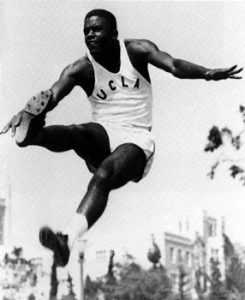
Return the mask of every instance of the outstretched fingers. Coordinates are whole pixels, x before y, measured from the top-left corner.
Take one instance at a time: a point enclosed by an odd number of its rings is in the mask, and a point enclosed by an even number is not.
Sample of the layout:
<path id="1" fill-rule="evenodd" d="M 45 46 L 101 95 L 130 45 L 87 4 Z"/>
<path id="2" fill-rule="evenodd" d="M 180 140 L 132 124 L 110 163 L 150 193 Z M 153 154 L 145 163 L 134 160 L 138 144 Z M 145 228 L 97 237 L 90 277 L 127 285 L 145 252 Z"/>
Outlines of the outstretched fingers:
<path id="1" fill-rule="evenodd" d="M 234 74 L 240 73 L 243 69 L 244 68 L 240 68 L 236 70 L 235 70 L 232 72 L 229 73 Z"/>
<path id="2" fill-rule="evenodd" d="M 232 79 L 242 79 L 242 76 L 239 76 L 229 75 L 229 78 Z"/>
<path id="3" fill-rule="evenodd" d="M 243 77 L 241 76 L 235 76 L 235 75 L 240 73 L 243 69 L 244 68 L 241 68 L 237 69 L 237 65 L 235 65 L 233 66 L 227 70 L 227 74 L 229 78 L 236 79 L 240 79 Z"/>
<path id="4" fill-rule="evenodd" d="M 12 136 L 14 136 L 16 132 L 17 127 L 19 126 L 22 118 L 22 114 L 23 113 L 19 112 L 18 115 L 13 117 L 12 122 L 11 129 L 12 127 Z"/>
<path id="5" fill-rule="evenodd" d="M 4 127 L 0 132 L 0 134 L 4 134 L 8 132 L 10 129 L 11 127 L 11 135 L 14 136 L 16 132 L 16 128 L 20 125 L 22 117 L 22 113 L 20 111 L 17 116 L 16 114 Z"/>
<path id="6" fill-rule="evenodd" d="M 227 67 L 227 72 L 231 72 L 237 68 L 237 65 L 233 65 L 232 67 L 228 68 Z"/>
<path id="7" fill-rule="evenodd" d="M 233 66 L 229 68 L 215 69 L 211 70 L 209 76 L 210 74 L 210 79 L 215 80 L 236 79 L 242 79 L 242 77 L 240 74 L 243 69 L 244 68 L 238 68 L 238 66 L 237 65 L 233 65 Z"/>
<path id="8" fill-rule="evenodd" d="M 11 121 L 9 121 L 3 128 L 0 132 L 0 134 L 5 134 L 7 131 L 8 133 L 8 131 L 11 127 Z"/>
<path id="9" fill-rule="evenodd" d="M 15 116 L 12 118 L 11 127 L 11 135 L 14 136 L 16 132 L 17 118 L 17 116 Z"/>

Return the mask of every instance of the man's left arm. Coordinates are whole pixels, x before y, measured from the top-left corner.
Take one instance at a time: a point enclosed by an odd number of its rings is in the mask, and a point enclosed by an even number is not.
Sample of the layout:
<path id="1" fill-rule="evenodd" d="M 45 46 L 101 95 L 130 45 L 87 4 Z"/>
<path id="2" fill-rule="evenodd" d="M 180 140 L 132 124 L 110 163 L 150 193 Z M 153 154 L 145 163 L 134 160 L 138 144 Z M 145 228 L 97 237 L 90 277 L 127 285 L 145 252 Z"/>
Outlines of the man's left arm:
<path id="1" fill-rule="evenodd" d="M 169 54 L 158 49 L 158 47 L 153 43 L 149 41 L 143 41 L 142 44 L 143 51 L 145 52 L 147 58 L 147 62 L 158 68 L 162 69 L 170 73 L 176 77 L 183 79 L 197 79 L 216 80 L 229 79 L 227 78 L 236 79 L 241 79 L 242 77 L 238 75 L 244 68 L 238 68 L 237 65 L 227 68 L 217 68 L 213 69 L 204 67 L 181 59 L 174 58 Z"/>

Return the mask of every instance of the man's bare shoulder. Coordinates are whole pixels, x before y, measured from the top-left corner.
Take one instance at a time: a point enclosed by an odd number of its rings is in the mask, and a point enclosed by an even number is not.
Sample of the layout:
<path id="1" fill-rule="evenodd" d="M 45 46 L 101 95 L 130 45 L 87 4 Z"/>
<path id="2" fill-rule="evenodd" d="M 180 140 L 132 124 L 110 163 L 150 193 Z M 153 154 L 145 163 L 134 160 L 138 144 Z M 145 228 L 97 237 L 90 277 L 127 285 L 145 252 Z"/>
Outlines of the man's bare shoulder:
<path id="1" fill-rule="evenodd" d="M 143 55 L 149 53 L 150 50 L 154 47 L 156 47 L 154 43 L 149 40 L 145 39 L 125 39 L 124 41 L 128 52 L 130 52 L 133 54 L 141 54 Z"/>
<path id="2" fill-rule="evenodd" d="M 64 71 L 65 71 L 66 75 L 77 78 L 86 77 L 93 74 L 93 70 L 92 65 L 90 61 L 86 55 L 78 59 L 66 67 Z"/>
<path id="3" fill-rule="evenodd" d="M 63 72 L 63 76 L 66 77 L 70 78 L 74 83 L 74 85 L 80 86 L 89 96 L 91 94 L 94 86 L 94 72 L 92 64 L 86 55 L 85 55 L 67 66 Z"/>

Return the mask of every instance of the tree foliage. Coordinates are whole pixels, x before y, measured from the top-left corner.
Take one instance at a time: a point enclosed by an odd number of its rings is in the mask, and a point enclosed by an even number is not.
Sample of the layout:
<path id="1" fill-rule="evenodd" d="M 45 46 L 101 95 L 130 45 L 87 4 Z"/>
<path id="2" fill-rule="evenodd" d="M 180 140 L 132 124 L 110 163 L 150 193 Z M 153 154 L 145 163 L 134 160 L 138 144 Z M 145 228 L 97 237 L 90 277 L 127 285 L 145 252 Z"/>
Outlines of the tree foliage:
<path id="1" fill-rule="evenodd" d="M 214 178 L 218 167 L 224 163 L 228 164 L 228 171 L 230 176 L 234 179 L 239 180 L 245 187 L 245 169 L 244 165 L 245 159 L 245 152 L 243 148 L 244 144 L 245 132 L 245 107 L 240 105 L 239 110 L 240 115 L 244 128 L 238 134 L 234 134 L 230 128 L 226 127 L 219 129 L 219 127 L 214 125 L 210 130 L 207 139 L 207 143 L 204 149 L 205 152 L 220 152 L 214 163 L 210 166 L 210 171 L 207 175 L 212 179 Z"/>
<path id="2" fill-rule="evenodd" d="M 190 271 L 188 271 L 184 264 L 180 264 L 178 268 L 179 270 L 178 276 L 179 278 L 179 299 L 181 300 L 185 300 L 190 299 L 189 295 L 190 293 Z"/>
<path id="3" fill-rule="evenodd" d="M 36 287 L 37 283 L 37 271 L 35 263 L 31 260 L 25 259 L 23 256 L 23 251 L 22 247 L 13 247 L 12 253 L 6 253 L 2 261 L 0 261 L 1 282 L 0 283 L 2 289 L 1 292 L 3 293 L 4 299 L 9 300 L 15 299 L 17 296 L 22 294 L 22 292 L 25 292 L 28 287 L 32 288 Z M 33 293 L 30 291 L 29 295 L 29 299 L 34 297 Z"/>
<path id="4" fill-rule="evenodd" d="M 229 291 L 235 290 L 239 293 L 245 293 L 245 267 L 236 251 L 228 236 L 224 235 L 224 252 L 226 264 L 226 286 Z"/>
<path id="5" fill-rule="evenodd" d="M 164 268 L 162 267 L 145 270 L 139 265 L 134 262 L 130 261 L 129 263 L 119 264 L 118 263 L 114 266 L 117 277 L 116 281 L 112 283 L 107 281 L 105 277 L 100 278 L 93 282 L 88 276 L 85 284 L 85 299 L 94 300 L 98 291 L 102 291 L 106 300 L 158 300 L 167 299 L 171 294 L 171 284 L 169 279 Z"/>
<path id="6" fill-rule="evenodd" d="M 51 286 L 50 289 L 50 300 L 55 299 L 57 295 L 59 282 L 57 276 L 57 266 L 54 260 L 54 258 L 53 257 L 53 262 L 51 267 L 51 271 L 50 286 Z"/>
<path id="7" fill-rule="evenodd" d="M 158 263 L 159 264 L 161 257 L 161 252 L 159 246 L 156 244 L 155 239 L 153 234 L 152 237 L 152 246 L 149 250 L 147 254 L 147 257 L 149 261 L 153 264 L 153 268 L 157 268 Z"/>
<path id="8" fill-rule="evenodd" d="M 224 284 L 221 278 L 221 273 L 219 267 L 220 264 L 218 260 L 211 258 L 210 262 L 211 266 L 211 275 L 210 277 L 211 281 L 210 300 L 222 300 L 222 299 L 226 300 L 227 298 L 227 292 Z"/>

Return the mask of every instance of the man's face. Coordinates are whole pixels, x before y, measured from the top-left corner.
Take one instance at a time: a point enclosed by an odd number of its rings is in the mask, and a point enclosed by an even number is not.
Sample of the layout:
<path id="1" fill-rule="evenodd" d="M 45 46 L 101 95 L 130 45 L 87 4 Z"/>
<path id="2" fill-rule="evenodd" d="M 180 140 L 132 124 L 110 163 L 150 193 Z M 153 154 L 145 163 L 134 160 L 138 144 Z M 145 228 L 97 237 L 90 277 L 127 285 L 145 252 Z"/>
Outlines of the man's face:
<path id="1" fill-rule="evenodd" d="M 113 41 L 113 33 L 111 29 L 110 30 L 110 25 L 109 23 L 105 18 L 97 16 L 92 16 L 90 17 L 85 19 L 84 26 L 84 30 L 85 42 L 91 54 L 95 54 L 106 53 L 107 50 L 109 50 Z"/>

